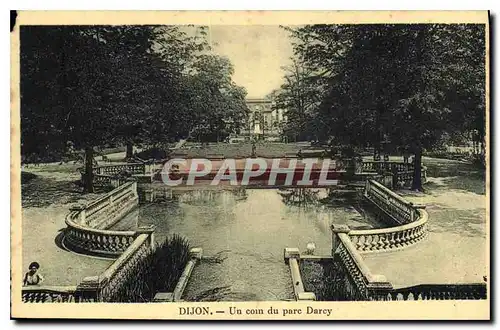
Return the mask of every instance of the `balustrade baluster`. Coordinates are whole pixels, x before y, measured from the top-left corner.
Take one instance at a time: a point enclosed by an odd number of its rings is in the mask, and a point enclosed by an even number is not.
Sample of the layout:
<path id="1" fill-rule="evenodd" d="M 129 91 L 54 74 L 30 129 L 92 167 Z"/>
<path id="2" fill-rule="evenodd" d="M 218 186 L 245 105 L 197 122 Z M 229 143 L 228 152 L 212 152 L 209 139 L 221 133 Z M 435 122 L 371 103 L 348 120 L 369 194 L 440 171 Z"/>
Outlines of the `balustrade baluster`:
<path id="1" fill-rule="evenodd" d="M 410 231 L 410 238 L 411 236 L 410 243 L 412 244 L 416 243 L 417 239 L 416 238 L 416 232 L 415 228 L 411 228 Z"/>
<path id="2" fill-rule="evenodd" d="M 356 236 L 358 237 L 356 245 L 356 249 L 360 251 L 364 251 L 365 245 L 364 243 L 366 238 L 364 237 L 366 236 L 362 235 L 360 236 Z"/>
<path id="3" fill-rule="evenodd" d="M 407 230 L 406 231 L 406 243 L 407 245 L 411 245 L 413 242 L 412 230 L 411 228 Z"/>
<path id="4" fill-rule="evenodd" d="M 372 237 L 372 250 L 378 251 L 379 249 L 380 251 L 383 245 L 383 243 L 381 241 L 381 235 L 377 234 L 373 235 L 371 235 Z"/>
<path id="5" fill-rule="evenodd" d="M 365 247 L 365 251 L 372 251 L 374 247 L 374 235 L 368 235 L 367 237 L 366 235 Z"/>
<path id="6" fill-rule="evenodd" d="M 400 232 L 400 238 L 401 236 L 400 242 L 401 240 L 401 246 L 403 247 L 407 245 L 408 243 L 408 230 L 403 230 L 405 231 Z"/>

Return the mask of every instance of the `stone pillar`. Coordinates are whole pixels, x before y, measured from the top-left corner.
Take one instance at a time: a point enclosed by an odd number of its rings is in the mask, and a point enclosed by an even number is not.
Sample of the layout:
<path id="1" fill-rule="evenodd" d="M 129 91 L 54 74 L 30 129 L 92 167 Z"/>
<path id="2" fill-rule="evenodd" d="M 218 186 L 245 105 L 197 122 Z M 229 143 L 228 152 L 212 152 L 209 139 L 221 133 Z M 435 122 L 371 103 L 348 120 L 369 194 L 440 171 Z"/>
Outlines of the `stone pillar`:
<path id="1" fill-rule="evenodd" d="M 156 247 L 155 241 L 154 237 L 155 225 L 148 225 L 150 226 L 145 226 L 139 227 L 136 231 L 136 236 L 138 236 L 142 234 L 148 234 L 149 236 L 150 246 L 152 251 L 154 252 Z"/>
<path id="2" fill-rule="evenodd" d="M 300 252 L 298 248 L 285 248 L 284 251 L 284 260 L 286 264 L 288 264 L 290 258 L 300 259 Z"/>
<path id="3" fill-rule="evenodd" d="M 77 285 L 76 293 L 79 297 L 80 301 L 87 302 L 98 302 L 102 301 L 102 297 L 100 295 L 100 283 L 99 276 L 90 276 L 84 278 L 81 283 Z"/>
<path id="4" fill-rule="evenodd" d="M 384 275 L 372 275 L 371 281 L 367 284 L 368 296 L 369 300 L 377 301 L 386 300 L 388 295 L 393 289 L 392 284 L 388 281 Z"/>
<path id="5" fill-rule="evenodd" d="M 86 213 L 85 206 L 83 205 L 75 205 L 71 207 L 70 206 L 70 211 L 73 212 L 79 212 L 79 220 L 81 224 L 85 224 L 86 218 Z"/>
<path id="6" fill-rule="evenodd" d="M 198 247 L 199 248 L 191 248 L 189 251 L 189 255 L 191 259 L 197 259 L 197 261 L 200 261 L 202 257 L 203 253 L 203 249 Z"/>
<path id="7" fill-rule="evenodd" d="M 137 195 L 137 180 L 134 179 L 133 181 L 134 181 L 132 185 L 131 184 L 131 188 L 135 195 Z"/>
<path id="8" fill-rule="evenodd" d="M 152 175 L 154 166 L 154 164 L 145 164 L 144 167 L 144 171 L 145 173 L 143 174 L 147 174 Z"/>
<path id="9" fill-rule="evenodd" d="M 382 179 L 382 184 L 386 187 L 390 189 L 393 189 L 394 187 L 394 177 L 392 174 L 386 173 L 388 174 L 383 174 Z"/>
<path id="10" fill-rule="evenodd" d="M 355 167 L 355 171 L 354 172 L 358 174 L 363 172 L 363 162 L 361 157 L 356 157 L 354 160 Z"/>
<path id="11" fill-rule="evenodd" d="M 153 202 L 154 200 L 154 194 L 153 189 L 145 189 L 144 191 L 145 201 L 149 202 Z"/>
<path id="12" fill-rule="evenodd" d="M 335 224 L 331 226 L 332 234 L 332 249 L 331 253 L 333 257 L 334 256 L 337 249 L 340 244 L 340 239 L 338 235 L 344 233 L 342 234 L 347 234 L 350 232 L 350 228 L 346 225 L 337 225 Z"/>

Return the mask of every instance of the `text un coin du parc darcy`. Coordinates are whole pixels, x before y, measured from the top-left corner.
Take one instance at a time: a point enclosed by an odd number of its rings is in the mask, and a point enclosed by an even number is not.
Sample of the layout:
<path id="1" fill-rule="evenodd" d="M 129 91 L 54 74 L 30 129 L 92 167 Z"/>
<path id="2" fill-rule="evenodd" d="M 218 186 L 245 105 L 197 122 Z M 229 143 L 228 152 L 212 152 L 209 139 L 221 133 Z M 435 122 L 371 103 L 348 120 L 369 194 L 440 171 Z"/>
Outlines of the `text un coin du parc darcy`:
<path id="1" fill-rule="evenodd" d="M 216 314 L 221 315 L 227 314 L 232 315 L 280 315 L 284 317 L 294 315 L 315 315 L 332 316 L 332 308 L 314 308 L 310 306 L 303 308 L 278 308 L 270 307 L 266 309 L 264 308 L 239 308 L 232 306 L 227 309 L 219 309 L 215 310 L 209 307 L 179 307 L 179 315 L 212 315 Z"/>

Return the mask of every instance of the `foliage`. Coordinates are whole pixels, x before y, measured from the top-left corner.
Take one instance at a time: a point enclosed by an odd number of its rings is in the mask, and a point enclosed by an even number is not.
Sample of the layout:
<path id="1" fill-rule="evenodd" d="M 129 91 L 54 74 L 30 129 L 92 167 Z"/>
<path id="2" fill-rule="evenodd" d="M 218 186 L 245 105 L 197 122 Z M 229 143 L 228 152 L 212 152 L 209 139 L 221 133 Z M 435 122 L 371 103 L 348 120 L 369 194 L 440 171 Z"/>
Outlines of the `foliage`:
<path id="1" fill-rule="evenodd" d="M 484 154 L 485 118 L 485 25 L 459 24 L 416 24 L 412 25 L 309 25 L 293 29 L 286 28 L 294 38 L 294 54 L 296 63 L 300 63 L 300 79 L 296 79 L 294 84 L 285 83 L 277 94 L 279 99 L 308 100 L 311 108 L 290 107 L 289 126 L 300 134 L 310 135 L 313 126 L 318 139 L 335 144 L 349 145 L 360 148 L 373 147 L 379 150 L 386 148 L 388 152 L 395 149 L 412 151 L 416 156 L 416 162 L 413 188 L 421 190 L 420 173 L 420 162 L 423 149 L 432 149 L 442 142 L 444 133 L 455 136 L 471 137 L 481 145 Z M 311 90 L 315 90 L 319 100 L 314 101 Z M 315 88 L 301 82 L 310 82 Z"/>
<path id="2" fill-rule="evenodd" d="M 164 242 L 160 244 L 156 247 L 155 251 L 149 254 L 138 263 L 135 266 L 129 273 L 129 277 L 125 279 L 119 290 L 111 300 L 113 302 L 150 302 L 158 292 L 173 292 L 174 289 L 189 259 L 189 244 L 187 240 L 182 237 L 174 234 L 172 237 L 167 237 Z"/>
<path id="3" fill-rule="evenodd" d="M 244 100 L 246 93 L 244 89 L 234 84 L 231 79 L 233 68 L 228 60 L 212 53 L 206 37 L 207 27 L 149 26 L 25 26 L 21 28 L 21 110 L 22 154 L 43 157 L 57 149 L 64 155 L 70 143 L 76 150 L 85 150 L 86 168 L 86 191 L 92 191 L 92 161 L 94 148 L 112 144 L 127 144 L 127 151 L 131 151 L 131 145 L 138 143 L 161 145 L 194 135 L 201 139 L 211 139 L 215 136 L 223 137 L 237 130 L 247 110 Z"/>

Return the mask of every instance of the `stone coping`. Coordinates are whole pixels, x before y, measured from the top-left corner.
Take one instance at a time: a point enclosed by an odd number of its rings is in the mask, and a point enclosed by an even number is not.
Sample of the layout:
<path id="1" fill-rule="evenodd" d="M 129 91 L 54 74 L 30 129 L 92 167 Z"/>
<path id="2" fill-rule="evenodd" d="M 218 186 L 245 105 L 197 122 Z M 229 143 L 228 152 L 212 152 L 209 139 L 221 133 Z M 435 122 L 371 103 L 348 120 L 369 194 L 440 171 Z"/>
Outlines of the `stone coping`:
<path id="1" fill-rule="evenodd" d="M 419 226 L 427 223 L 428 219 L 428 213 L 423 209 L 417 209 L 416 211 L 419 215 L 418 220 L 404 225 L 386 228 L 375 229 L 357 230 L 349 230 L 349 236 L 375 235 L 385 234 L 389 234 L 393 233 L 400 232 L 415 228 Z"/>

